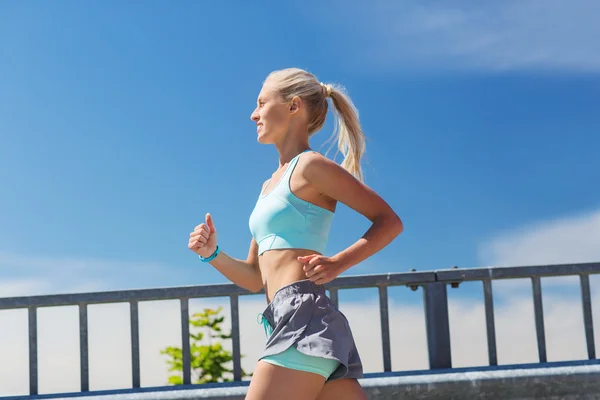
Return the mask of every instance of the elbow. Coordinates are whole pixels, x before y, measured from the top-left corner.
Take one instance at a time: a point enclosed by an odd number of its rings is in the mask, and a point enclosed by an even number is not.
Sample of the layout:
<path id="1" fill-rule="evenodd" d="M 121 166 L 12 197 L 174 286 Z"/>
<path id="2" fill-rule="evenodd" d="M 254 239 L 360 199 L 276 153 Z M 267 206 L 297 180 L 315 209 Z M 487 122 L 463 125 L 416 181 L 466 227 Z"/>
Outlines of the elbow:
<path id="1" fill-rule="evenodd" d="M 262 287 L 263 289 L 262 283 L 258 284 L 257 284 L 247 287 L 246 289 L 253 293 L 257 293 L 261 291 Z"/>
<path id="2" fill-rule="evenodd" d="M 379 215 L 372 220 L 373 224 L 378 226 L 379 229 L 382 230 L 389 239 L 392 240 L 402 233 L 404 230 L 404 225 L 402 219 L 391 209 L 386 212 Z"/>
<path id="3" fill-rule="evenodd" d="M 404 230 L 404 225 L 402 220 L 401 219 L 395 212 L 392 211 L 387 219 L 389 221 L 390 231 L 393 233 L 394 237 L 395 237 L 401 234 Z"/>
<path id="4" fill-rule="evenodd" d="M 238 283 L 237 285 L 243 289 L 248 291 L 252 293 L 256 293 L 260 292 L 262 288 L 262 284 L 246 282 L 242 283 Z"/>
<path id="5" fill-rule="evenodd" d="M 251 285 L 248 285 L 248 287 L 246 289 L 253 293 L 257 293 L 261 291 L 263 288 L 263 284 L 261 275 L 259 273 L 259 276 L 255 278 Z"/>
<path id="6" fill-rule="evenodd" d="M 395 223 L 395 230 L 396 236 L 400 235 L 404 230 L 404 225 L 402 221 L 399 217 L 396 216 L 397 220 Z"/>

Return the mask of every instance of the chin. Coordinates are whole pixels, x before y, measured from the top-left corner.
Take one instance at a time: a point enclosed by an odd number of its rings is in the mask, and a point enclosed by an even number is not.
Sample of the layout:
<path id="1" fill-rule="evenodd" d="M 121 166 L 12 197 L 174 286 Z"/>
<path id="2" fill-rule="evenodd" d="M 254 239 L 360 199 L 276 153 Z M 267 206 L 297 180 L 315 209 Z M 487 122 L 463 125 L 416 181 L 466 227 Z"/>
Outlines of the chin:
<path id="1" fill-rule="evenodd" d="M 261 144 L 272 144 L 272 141 L 269 140 L 267 136 L 266 138 L 264 135 L 257 135 L 257 142 Z"/>

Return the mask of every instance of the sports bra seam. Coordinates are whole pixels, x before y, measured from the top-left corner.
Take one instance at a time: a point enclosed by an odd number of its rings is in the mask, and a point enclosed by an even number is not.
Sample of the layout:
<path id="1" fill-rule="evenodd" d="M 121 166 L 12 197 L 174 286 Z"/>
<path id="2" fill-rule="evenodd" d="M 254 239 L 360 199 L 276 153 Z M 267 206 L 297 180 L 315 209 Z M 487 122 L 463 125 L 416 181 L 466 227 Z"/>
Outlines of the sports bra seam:
<path id="1" fill-rule="evenodd" d="M 258 244 L 262 243 L 263 241 L 268 239 L 274 236 L 278 236 L 277 235 L 276 233 L 271 233 L 261 238 L 258 242 Z"/>
<path id="2" fill-rule="evenodd" d="M 287 240 L 284 235 L 274 233 L 266 236 L 256 243 L 260 246 L 260 244 L 264 241 L 271 238 L 275 238 L 275 239 L 279 238 L 285 240 Z M 305 235 L 314 236 L 320 239 L 325 239 L 329 236 L 315 233 L 305 232 L 295 232 L 293 233 L 298 233 L 302 235 Z M 273 244 L 274 244 L 274 240 L 269 246 L 270 249 Z"/>
<path id="3" fill-rule="evenodd" d="M 272 233 L 266 236 L 260 240 L 261 242 L 264 240 L 274 236 L 283 238 L 287 235 L 285 234 L 300 235 L 306 235 L 321 236 L 325 236 L 318 233 L 303 231 L 295 231 L 291 232 L 287 232 L 282 234 L 278 233 Z"/>
<path id="4" fill-rule="evenodd" d="M 276 198 L 284 203 L 296 212 L 299 216 L 303 218 L 306 224 L 307 216 L 306 214 L 301 212 L 298 208 L 284 197 L 285 196 L 275 194 L 275 196 Z"/>
<path id="5" fill-rule="evenodd" d="M 335 213 L 325 208 L 306 200 L 299 197 L 292 192 L 290 192 L 292 195 L 293 196 L 300 201 L 306 203 L 309 208 L 314 208 L 318 211 L 323 211 L 332 215 Z"/>

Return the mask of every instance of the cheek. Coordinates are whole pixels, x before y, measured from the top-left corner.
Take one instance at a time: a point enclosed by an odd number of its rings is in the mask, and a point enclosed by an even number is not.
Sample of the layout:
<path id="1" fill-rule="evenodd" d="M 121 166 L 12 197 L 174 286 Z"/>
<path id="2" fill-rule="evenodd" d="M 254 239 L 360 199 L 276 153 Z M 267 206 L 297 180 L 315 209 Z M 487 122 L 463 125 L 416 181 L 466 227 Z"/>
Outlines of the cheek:
<path id="1" fill-rule="evenodd" d="M 268 120 L 270 126 L 273 127 L 279 127 L 283 126 L 286 122 L 286 118 L 285 113 L 281 112 L 281 110 L 273 109 L 274 110 L 270 110 L 270 111 L 266 117 L 266 120 Z"/>

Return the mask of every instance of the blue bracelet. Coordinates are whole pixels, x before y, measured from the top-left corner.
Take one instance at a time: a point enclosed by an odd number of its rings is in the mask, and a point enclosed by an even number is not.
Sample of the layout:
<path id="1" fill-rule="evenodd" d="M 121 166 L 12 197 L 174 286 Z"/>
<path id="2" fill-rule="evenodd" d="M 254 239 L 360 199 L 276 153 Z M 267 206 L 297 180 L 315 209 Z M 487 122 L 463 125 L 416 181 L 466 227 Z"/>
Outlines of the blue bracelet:
<path id="1" fill-rule="evenodd" d="M 220 249 L 218 244 L 217 244 L 215 252 L 210 256 L 208 258 L 204 258 L 201 256 L 200 255 L 198 256 L 202 262 L 208 262 L 212 260 L 220 253 Z"/>

